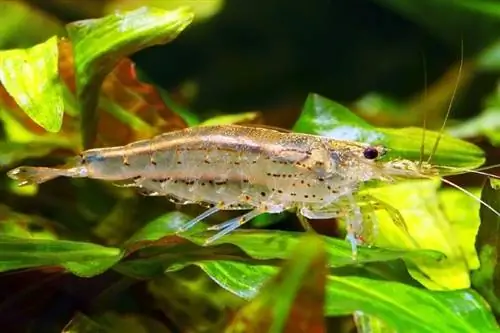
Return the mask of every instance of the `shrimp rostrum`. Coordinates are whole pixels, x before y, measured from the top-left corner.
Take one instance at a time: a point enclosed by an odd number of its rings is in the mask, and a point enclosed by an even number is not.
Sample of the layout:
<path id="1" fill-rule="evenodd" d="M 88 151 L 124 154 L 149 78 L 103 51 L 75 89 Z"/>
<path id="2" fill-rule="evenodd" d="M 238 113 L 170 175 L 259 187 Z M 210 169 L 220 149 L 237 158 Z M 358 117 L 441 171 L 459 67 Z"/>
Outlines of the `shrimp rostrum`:
<path id="1" fill-rule="evenodd" d="M 135 142 L 124 146 L 86 150 L 64 167 L 56 168 L 21 166 L 7 173 L 21 185 L 41 183 L 60 176 L 69 177 L 84 177 L 116 182 L 120 181 L 137 188 L 145 195 L 165 196 L 178 203 L 198 203 L 210 206 L 204 213 L 190 221 L 178 231 L 186 231 L 200 221 L 221 210 L 248 210 L 241 216 L 209 228 L 219 231 L 205 241 L 207 245 L 262 213 L 278 213 L 288 210 L 295 210 L 299 215 L 308 219 L 346 218 L 348 234 L 354 252 L 362 225 L 363 215 L 354 196 L 362 184 L 371 180 L 389 181 L 398 177 L 408 178 L 433 175 L 437 172 L 427 163 L 419 164 L 406 160 L 385 161 L 384 156 L 386 149 L 380 146 L 371 146 L 357 142 L 336 140 L 319 136 L 296 133 L 289 133 L 263 128 L 229 125 L 225 126 L 202 126 L 166 133 L 147 140 Z"/>

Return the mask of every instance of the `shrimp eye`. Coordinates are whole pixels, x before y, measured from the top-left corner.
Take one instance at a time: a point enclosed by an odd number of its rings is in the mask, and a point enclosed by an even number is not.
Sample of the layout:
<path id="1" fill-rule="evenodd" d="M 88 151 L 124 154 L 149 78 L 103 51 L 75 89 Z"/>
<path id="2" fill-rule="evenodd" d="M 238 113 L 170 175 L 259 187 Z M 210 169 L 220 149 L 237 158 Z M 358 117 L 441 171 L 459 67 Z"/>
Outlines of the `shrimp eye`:
<path id="1" fill-rule="evenodd" d="M 379 152 L 376 148 L 372 147 L 367 147 L 363 152 L 363 154 L 366 159 L 371 159 L 369 160 L 375 159 L 379 156 Z"/>

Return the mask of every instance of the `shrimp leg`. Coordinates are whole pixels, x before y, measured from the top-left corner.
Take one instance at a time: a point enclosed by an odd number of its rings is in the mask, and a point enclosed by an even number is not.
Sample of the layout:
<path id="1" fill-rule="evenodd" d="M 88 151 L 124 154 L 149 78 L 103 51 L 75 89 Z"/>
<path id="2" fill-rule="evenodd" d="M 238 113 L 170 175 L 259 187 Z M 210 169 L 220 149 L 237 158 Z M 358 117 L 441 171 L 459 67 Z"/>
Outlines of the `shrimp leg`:
<path id="1" fill-rule="evenodd" d="M 176 231 L 176 235 L 182 232 L 184 232 L 192 228 L 198 223 L 208 217 L 220 211 L 221 210 L 219 207 L 215 206 L 211 208 L 210 208 L 194 218 L 181 227 Z"/>
<path id="2" fill-rule="evenodd" d="M 308 232 L 314 232 L 314 230 L 308 220 L 305 216 L 301 214 L 297 214 L 298 219 L 301 225 L 307 233 Z"/>
<path id="3" fill-rule="evenodd" d="M 328 206 L 319 208 L 312 208 L 302 207 L 299 212 L 299 214 L 307 218 L 312 219 L 327 219 L 334 218 L 345 217 L 345 214 L 339 209 L 337 205 Z M 356 214 L 354 215 L 354 219 L 348 215 L 347 228 L 347 239 L 351 244 L 353 260 L 357 258 L 357 246 L 360 244 L 356 236 L 358 230 L 355 226 L 360 225 L 362 221 L 358 221 L 360 215 L 362 220 L 361 212 L 359 216 Z"/>
<path id="4" fill-rule="evenodd" d="M 263 213 L 263 211 L 257 208 L 240 216 L 227 221 L 222 223 L 208 228 L 210 230 L 221 230 L 213 236 L 209 238 L 205 241 L 204 246 L 209 245 L 223 236 L 233 231 L 245 223 L 257 216 Z"/>

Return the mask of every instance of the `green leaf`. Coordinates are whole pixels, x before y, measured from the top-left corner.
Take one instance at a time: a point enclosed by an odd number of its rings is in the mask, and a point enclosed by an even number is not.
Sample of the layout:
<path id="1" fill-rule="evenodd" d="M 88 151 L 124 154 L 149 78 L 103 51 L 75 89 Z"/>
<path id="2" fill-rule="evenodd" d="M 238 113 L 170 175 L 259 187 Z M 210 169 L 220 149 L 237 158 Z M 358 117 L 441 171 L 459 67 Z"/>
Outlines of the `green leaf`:
<path id="1" fill-rule="evenodd" d="M 435 131 L 426 130 L 425 135 L 424 152 L 423 159 L 426 160 L 431 154 L 437 139 L 440 137 L 437 150 L 432 155 L 431 163 L 437 167 L 441 166 L 472 169 L 481 166 L 485 161 L 485 154 L 483 150 L 475 145 L 466 141 L 451 136 L 447 134 L 441 134 Z M 385 135 L 385 139 L 374 143 L 382 144 L 390 149 L 387 155 L 388 158 L 403 158 L 415 161 L 421 160 L 421 146 L 423 131 L 421 128 L 408 127 L 400 129 L 392 129 L 384 128 L 378 130 Z M 449 172 L 446 168 L 441 173 Z"/>
<path id="2" fill-rule="evenodd" d="M 297 132 L 319 135 L 338 139 L 364 142 L 369 143 L 377 142 L 383 139 L 384 135 L 375 128 L 353 113 L 345 107 L 335 102 L 317 94 L 311 93 L 307 98 L 301 114 L 294 126 L 293 130 Z"/>
<path id="3" fill-rule="evenodd" d="M 381 144 L 388 148 L 387 159 L 402 158 L 417 161 L 421 160 L 421 149 L 423 130 L 411 127 L 398 129 L 382 128 L 376 128 L 369 124 L 341 105 L 317 94 L 310 94 L 307 99 L 303 110 L 293 129 L 298 132 L 320 135 L 336 139 L 357 141 L 369 144 Z M 437 138 L 440 137 L 438 148 L 432 156 L 432 163 L 438 166 L 445 166 L 459 168 L 474 168 L 483 164 L 485 160 L 484 153 L 480 148 L 470 143 L 439 132 L 427 130 L 425 134 L 424 151 L 424 159 L 428 158 L 431 154 Z"/>
<path id="4" fill-rule="evenodd" d="M 120 12 L 98 19 L 93 19 L 75 22 L 67 26 L 68 33 L 73 43 L 77 89 L 77 94 L 82 112 L 82 127 L 84 146 L 88 148 L 93 142 L 95 137 L 97 119 L 96 108 L 98 103 L 99 93 L 102 83 L 107 74 L 112 71 L 120 59 L 140 50 L 155 45 L 167 43 L 173 39 L 192 22 L 193 13 L 184 7 L 174 11 L 167 11 L 155 8 L 142 7 L 136 10 L 127 12 Z"/>
<path id="5" fill-rule="evenodd" d="M 57 132 L 61 129 L 64 107 L 61 84 L 58 74 L 58 44 L 57 37 L 52 37 L 45 42 L 26 49 L 18 49 L 3 51 L 0 52 L 0 81 L 3 85 L 9 94 L 31 119 L 50 132 Z"/>
<path id="6" fill-rule="evenodd" d="M 22 238 L 0 235 L 0 272 L 24 268 L 48 266 L 62 266 L 71 271 L 72 273 L 82 277 L 89 277 L 99 274 L 108 269 L 122 258 L 122 250 L 115 248 L 111 248 L 89 243 L 46 239 L 38 239 Z"/>
<path id="7" fill-rule="evenodd" d="M 471 277 L 473 285 L 478 292 L 482 294 L 492 307 L 496 315 L 500 314 L 500 269 L 498 260 L 500 252 L 500 217 L 490 210 L 487 206 L 481 205 L 480 211 L 481 223 L 476 239 L 476 248 L 479 255 L 480 265 L 479 269 L 473 272 Z M 481 199 L 496 210 L 500 210 L 500 185 L 491 179 L 485 183 L 482 192 Z"/>
<path id="8" fill-rule="evenodd" d="M 158 1 L 156 0 L 143 0 L 139 3 L 146 6 L 150 4 L 155 6 L 155 7 L 167 10 L 172 10 L 181 6 L 188 4 L 193 11 L 195 15 L 195 20 L 199 22 L 208 19 L 219 12 L 223 8 L 224 2 L 223 0 L 205 0 L 201 1 L 181 0 Z M 125 9 L 129 8 L 131 9 L 137 6 L 137 2 L 133 1 L 120 1 L 116 2 L 111 2 L 108 6 L 107 10 L 115 10 L 116 8 Z"/>
<path id="9" fill-rule="evenodd" d="M 425 249 L 438 251 L 445 254 L 446 258 L 440 261 L 429 261 L 423 262 L 417 258 L 413 261 L 417 267 L 409 269 L 411 276 L 427 287 L 433 289 L 461 289 L 470 287 L 469 269 L 477 266 L 477 260 L 473 246 L 474 236 L 479 224 L 479 219 L 474 214 L 478 205 L 473 199 L 462 194 L 457 197 L 448 193 L 441 197 L 437 192 L 440 185 L 439 180 L 420 180 L 418 181 L 409 181 L 383 187 L 367 189 L 363 191 L 390 205 L 400 213 L 404 220 L 408 230 L 404 232 L 396 226 L 390 215 L 384 210 L 377 211 L 378 235 L 375 241 L 375 245 L 381 247 L 394 247 L 402 249 Z M 444 214 L 452 209 L 461 210 L 453 205 L 459 203 L 464 205 L 464 216 L 448 216 Z M 443 211 L 442 204 L 447 208 Z"/>
<path id="10" fill-rule="evenodd" d="M 438 202 L 442 211 L 449 222 L 453 232 L 453 236 L 457 241 L 469 268 L 469 270 L 473 270 L 479 267 L 479 261 L 475 246 L 475 237 L 480 226 L 480 219 L 478 213 L 480 209 L 480 203 L 472 197 L 454 189 L 450 188 L 443 188 L 438 191 Z M 476 198 L 480 198 L 480 188 L 467 188 Z"/>
<path id="11" fill-rule="evenodd" d="M 284 259 L 288 258 L 290 251 L 297 246 L 304 232 L 290 232 L 274 230 L 259 231 L 237 230 L 213 243 L 214 245 L 223 244 L 233 244 L 240 248 L 251 257 L 261 260 L 276 259 Z M 443 259 L 443 255 L 436 251 L 419 250 L 415 251 L 410 250 L 404 251 L 387 249 L 372 247 L 360 247 L 356 262 L 352 258 L 352 251 L 351 244 L 344 240 L 323 236 L 321 237 L 327 246 L 327 256 L 329 265 L 333 267 L 361 263 L 392 260 L 403 258 L 418 258 L 425 261 L 437 262 Z M 206 236 L 200 234 L 183 236 L 197 244 L 203 244 Z"/>
<path id="12" fill-rule="evenodd" d="M 234 245 L 253 258 L 261 260 L 276 259 L 287 259 L 290 252 L 296 246 L 304 233 L 273 230 L 243 230 L 239 229 L 214 242 L 212 246 Z M 330 237 L 322 236 L 323 241 L 327 244 L 327 258 L 330 266 L 340 266 L 366 262 L 383 261 L 405 258 L 419 258 L 423 260 L 438 261 L 444 257 L 439 252 L 422 250 L 414 251 L 407 251 L 373 248 L 360 248 L 357 261 L 353 261 L 351 245 L 346 241 Z M 152 246 L 157 240 L 159 245 L 178 244 L 180 243 L 175 233 L 182 225 L 188 222 L 192 218 L 179 212 L 172 212 L 159 217 L 149 223 L 134 235 L 124 245 L 128 248 L 137 248 L 138 243 L 148 243 Z M 198 232 L 208 227 L 202 224 L 192 232 L 178 235 L 193 244 L 185 247 L 186 252 L 189 249 L 198 251 L 208 248 L 201 246 L 207 238 L 214 233 L 208 232 Z M 171 251 L 178 252 L 173 246 Z"/>
<path id="13" fill-rule="evenodd" d="M 257 296 L 247 305 L 240 309 L 225 332 L 229 333 L 244 332 L 266 332 L 273 333 L 286 332 L 325 331 L 323 312 L 325 299 L 326 265 L 325 245 L 319 237 L 309 235 L 302 238 L 295 248 L 289 260 L 284 264 L 283 268 L 264 285 Z"/>
<path id="14" fill-rule="evenodd" d="M 206 126 L 219 125 L 223 125 L 243 123 L 250 123 L 256 119 L 261 116 L 260 112 L 246 112 L 244 113 L 232 114 L 220 115 L 206 120 L 200 124 Z"/>
<path id="15" fill-rule="evenodd" d="M 499 330 L 494 318 L 488 310 L 488 306 L 480 296 L 472 290 L 446 291 L 432 291 L 395 282 L 371 279 L 353 276 L 347 277 L 329 276 L 327 280 L 325 315 L 331 316 L 351 314 L 356 311 L 361 311 L 379 318 L 398 331 L 405 332 L 411 327 L 413 332 L 498 332 Z M 206 262 L 197 264 L 215 281 L 224 288 L 243 298 L 252 299 L 259 291 L 261 286 L 276 273 L 277 269 L 269 266 L 248 265 L 241 263 L 219 261 L 217 262 Z"/>

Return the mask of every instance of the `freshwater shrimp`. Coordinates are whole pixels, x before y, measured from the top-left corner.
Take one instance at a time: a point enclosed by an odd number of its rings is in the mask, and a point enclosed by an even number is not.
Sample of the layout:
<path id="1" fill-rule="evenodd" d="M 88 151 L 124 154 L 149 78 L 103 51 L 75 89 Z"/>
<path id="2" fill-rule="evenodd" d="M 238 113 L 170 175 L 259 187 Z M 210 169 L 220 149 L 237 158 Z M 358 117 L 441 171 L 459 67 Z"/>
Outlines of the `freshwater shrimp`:
<path id="1" fill-rule="evenodd" d="M 406 178 L 418 175 L 416 164 L 403 160 L 384 161 L 386 147 L 373 146 L 357 142 L 338 140 L 314 135 L 295 133 L 286 133 L 270 129 L 235 125 L 218 126 L 200 126 L 162 134 L 151 139 L 136 142 L 123 146 L 86 150 L 76 157 L 65 167 L 57 168 L 21 166 L 8 172 L 8 176 L 18 181 L 20 185 L 39 184 L 60 176 L 67 177 L 84 177 L 109 181 L 123 181 L 128 186 L 137 187 L 144 195 L 162 195 L 180 204 L 197 203 L 208 204 L 210 208 L 186 224 L 179 232 L 186 231 L 202 220 L 221 210 L 249 210 L 246 214 L 209 228 L 220 231 L 205 241 L 206 246 L 262 213 L 279 213 L 289 210 L 296 210 L 301 216 L 311 219 L 342 217 L 348 218 L 348 236 L 355 254 L 358 236 L 361 232 L 363 215 L 353 196 L 361 184 L 371 180 L 389 180 L 394 177 L 402 176 Z M 434 170 L 425 163 L 418 170 L 425 170 L 426 174 L 434 174 Z M 351 205 L 353 214 L 346 214 L 345 201 Z"/>

